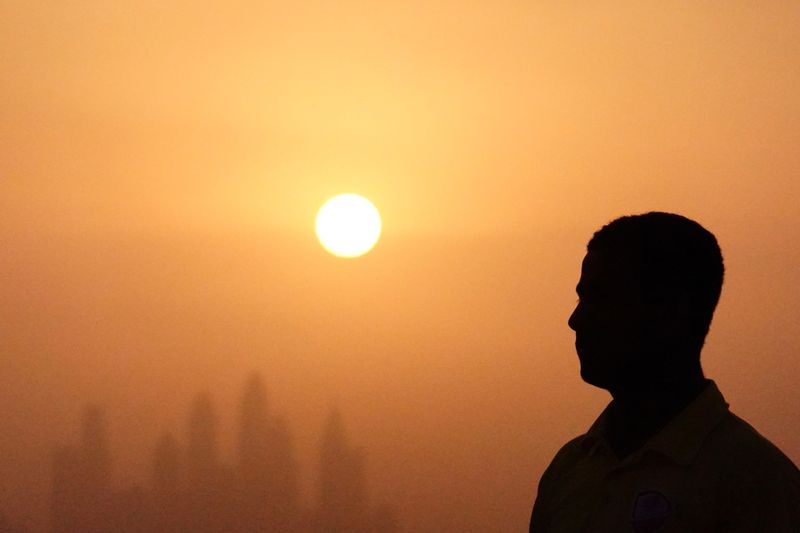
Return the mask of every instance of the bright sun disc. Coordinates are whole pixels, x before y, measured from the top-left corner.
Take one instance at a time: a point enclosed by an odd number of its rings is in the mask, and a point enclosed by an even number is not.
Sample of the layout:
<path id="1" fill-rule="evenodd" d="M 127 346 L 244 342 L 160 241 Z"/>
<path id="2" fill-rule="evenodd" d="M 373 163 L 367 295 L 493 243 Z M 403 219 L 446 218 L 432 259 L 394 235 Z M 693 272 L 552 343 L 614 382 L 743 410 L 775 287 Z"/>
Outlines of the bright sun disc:
<path id="1" fill-rule="evenodd" d="M 356 194 L 344 194 L 333 197 L 322 206 L 317 214 L 315 227 L 317 236 L 324 248 L 332 254 L 341 257 L 358 257 L 372 249 L 377 242 L 381 232 L 381 220 L 379 212 L 369 200 Z"/>

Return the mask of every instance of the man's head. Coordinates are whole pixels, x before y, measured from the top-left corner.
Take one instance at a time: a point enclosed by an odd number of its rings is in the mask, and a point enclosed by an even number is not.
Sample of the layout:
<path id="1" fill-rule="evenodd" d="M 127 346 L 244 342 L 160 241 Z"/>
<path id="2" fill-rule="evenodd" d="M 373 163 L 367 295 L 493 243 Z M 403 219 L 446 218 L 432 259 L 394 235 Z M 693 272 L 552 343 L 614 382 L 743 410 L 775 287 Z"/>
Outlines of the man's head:
<path id="1" fill-rule="evenodd" d="M 611 391 L 678 379 L 699 370 L 699 357 L 721 290 L 724 272 L 722 256 L 715 237 L 696 222 L 675 214 L 652 212 L 645 214 L 618 218 L 597 231 L 588 244 L 577 289 L 579 301 L 568 322 L 576 334 L 576 347 L 581 363 L 581 375 L 586 382 Z"/>

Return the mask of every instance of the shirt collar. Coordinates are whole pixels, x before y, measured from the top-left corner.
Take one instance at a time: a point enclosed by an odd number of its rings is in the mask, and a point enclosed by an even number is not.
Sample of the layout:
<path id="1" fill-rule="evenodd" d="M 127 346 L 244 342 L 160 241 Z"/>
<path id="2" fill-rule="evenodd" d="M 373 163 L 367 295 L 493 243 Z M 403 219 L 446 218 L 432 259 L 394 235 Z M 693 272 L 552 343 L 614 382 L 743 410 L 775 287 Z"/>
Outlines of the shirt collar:
<path id="1" fill-rule="evenodd" d="M 667 424 L 662 430 L 647 441 L 636 455 L 642 454 L 647 450 L 655 451 L 671 459 L 676 463 L 684 465 L 691 464 L 709 432 L 728 412 L 728 404 L 712 379 L 698 396 Z M 603 411 L 587 432 L 581 444 L 585 452 L 592 456 L 601 446 L 610 449 L 605 437 L 609 414 L 613 400 Z"/>

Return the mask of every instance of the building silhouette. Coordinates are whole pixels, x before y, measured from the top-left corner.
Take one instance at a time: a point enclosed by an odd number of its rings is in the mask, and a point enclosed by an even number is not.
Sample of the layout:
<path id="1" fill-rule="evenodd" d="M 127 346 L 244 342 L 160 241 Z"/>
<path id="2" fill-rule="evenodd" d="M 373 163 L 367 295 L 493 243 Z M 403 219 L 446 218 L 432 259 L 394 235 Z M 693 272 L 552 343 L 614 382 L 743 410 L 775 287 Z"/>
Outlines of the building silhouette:
<path id="1" fill-rule="evenodd" d="M 303 523 L 302 513 L 299 498 L 299 466 L 295 458 L 293 442 L 287 421 L 281 417 L 275 417 L 271 425 L 271 440 L 270 455 L 273 459 L 270 475 L 272 480 L 270 506 L 272 531 L 299 531 Z"/>
<path id="2" fill-rule="evenodd" d="M 317 530 L 321 533 L 329 533 L 343 531 L 361 532 L 369 529 L 369 522 L 366 511 L 365 458 L 363 449 L 351 447 L 345 434 L 341 413 L 335 409 L 330 413 L 324 429 L 320 445 L 318 480 L 318 519 Z"/>
<path id="3" fill-rule="evenodd" d="M 263 380 L 255 373 L 246 382 L 239 405 L 236 449 L 232 462 L 223 461 L 218 448 L 218 419 L 210 394 L 202 393 L 195 397 L 189 409 L 184 444 L 171 433 L 164 433 L 155 444 L 152 454 L 152 469 L 147 485 L 117 489 L 112 482 L 112 463 L 104 414 L 98 406 L 88 406 L 83 413 L 77 445 L 60 446 L 53 452 L 50 529 L 55 533 L 96 533 L 103 532 L 136 533 L 220 532 L 355 533 L 399 531 L 396 514 L 391 506 L 370 507 L 367 496 L 365 455 L 363 449 L 351 445 L 345 433 L 341 414 L 335 409 L 329 416 L 323 429 L 317 467 L 317 490 L 314 504 L 309 509 L 301 503 L 298 466 L 289 424 L 284 418 L 271 412 Z"/>
<path id="4" fill-rule="evenodd" d="M 210 395 L 206 393 L 200 393 L 195 399 L 191 407 L 189 417 L 187 447 L 187 478 L 190 486 L 201 491 L 211 490 L 218 480 L 219 472 L 219 461 L 217 443 L 217 423 Z"/>
<path id="5" fill-rule="evenodd" d="M 242 529 L 246 531 L 296 531 L 300 526 L 300 510 L 298 498 L 298 474 L 290 432 L 285 420 L 270 413 L 264 384 L 259 375 L 254 374 L 247 382 L 240 406 L 240 420 L 238 440 L 238 468 Z"/>
<path id="6" fill-rule="evenodd" d="M 271 481 L 272 458 L 270 456 L 270 444 L 269 417 L 265 390 L 260 375 L 250 377 L 241 400 L 238 441 L 237 473 L 239 477 L 239 513 L 240 525 L 243 530 L 258 531 L 266 530 L 271 518 L 270 513 L 272 507 L 269 503 L 272 498 Z"/>
<path id="7" fill-rule="evenodd" d="M 52 511 L 52 527 L 54 532 L 82 531 L 88 533 L 109 531 L 110 525 L 110 454 L 108 446 L 107 430 L 103 414 L 99 407 L 91 405 L 85 409 L 81 421 L 80 441 L 78 446 L 64 446 L 55 450 L 53 462 Z"/>
<path id="8" fill-rule="evenodd" d="M 80 453 L 82 458 L 87 491 L 91 497 L 99 497 L 108 492 L 110 479 L 110 456 L 107 430 L 103 414 L 98 406 L 91 405 L 85 410 L 82 421 Z"/>
<path id="9" fill-rule="evenodd" d="M 164 433 L 156 445 L 153 456 L 151 480 L 152 486 L 152 504 L 153 526 L 154 530 L 165 533 L 177 533 L 183 530 L 184 519 L 186 512 L 184 501 L 184 482 L 181 458 L 181 451 L 177 442 L 171 433 Z"/>

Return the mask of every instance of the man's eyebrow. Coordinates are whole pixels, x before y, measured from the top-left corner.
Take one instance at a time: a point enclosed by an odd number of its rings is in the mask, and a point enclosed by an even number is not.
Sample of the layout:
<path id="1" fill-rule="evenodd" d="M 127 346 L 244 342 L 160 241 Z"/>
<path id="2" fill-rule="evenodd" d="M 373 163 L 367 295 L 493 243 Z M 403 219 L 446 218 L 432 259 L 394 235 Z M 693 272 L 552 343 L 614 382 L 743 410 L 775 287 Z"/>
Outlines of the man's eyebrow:
<path id="1" fill-rule="evenodd" d="M 579 296 L 584 292 L 585 288 L 585 283 L 583 282 L 579 282 L 576 286 L 575 290 L 576 292 Z"/>

